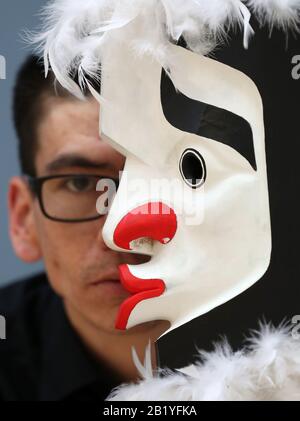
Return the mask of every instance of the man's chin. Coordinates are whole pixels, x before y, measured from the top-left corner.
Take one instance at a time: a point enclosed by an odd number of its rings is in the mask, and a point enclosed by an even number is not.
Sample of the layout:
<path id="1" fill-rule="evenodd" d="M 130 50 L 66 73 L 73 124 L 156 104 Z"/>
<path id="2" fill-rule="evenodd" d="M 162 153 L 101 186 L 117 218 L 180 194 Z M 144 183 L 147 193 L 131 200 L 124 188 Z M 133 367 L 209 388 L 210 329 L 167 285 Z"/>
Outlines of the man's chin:
<path id="1" fill-rule="evenodd" d="M 128 329 L 120 329 L 116 328 L 117 317 L 119 312 L 120 306 L 127 297 L 119 297 L 115 298 L 113 302 L 110 300 L 105 302 L 101 299 L 94 298 L 92 303 L 87 301 L 78 303 L 76 307 L 80 308 L 81 315 L 98 330 L 110 334 L 120 336 L 132 336 L 149 333 L 149 337 L 152 336 L 153 332 L 156 332 L 158 336 L 169 328 L 170 324 L 169 322 L 160 320 L 155 320 L 139 324 Z"/>
<path id="2" fill-rule="evenodd" d="M 156 320 L 155 321 L 145 322 L 134 326 L 129 329 L 117 329 L 114 324 L 107 326 L 107 329 L 111 332 L 117 335 L 124 336 L 134 336 L 142 334 L 147 334 L 145 333 L 149 332 L 149 338 L 150 336 L 150 332 L 156 331 L 156 330 L 162 333 L 168 329 L 169 327 L 169 322 L 166 321 Z"/>

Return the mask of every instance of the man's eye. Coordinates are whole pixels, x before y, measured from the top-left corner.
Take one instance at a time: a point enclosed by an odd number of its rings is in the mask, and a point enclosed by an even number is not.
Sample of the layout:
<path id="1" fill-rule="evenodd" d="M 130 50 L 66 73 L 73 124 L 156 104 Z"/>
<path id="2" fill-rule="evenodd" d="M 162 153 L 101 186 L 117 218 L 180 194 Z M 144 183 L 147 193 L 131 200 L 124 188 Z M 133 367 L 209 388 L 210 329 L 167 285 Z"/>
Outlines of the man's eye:
<path id="1" fill-rule="evenodd" d="M 69 191 L 77 193 L 81 192 L 85 192 L 96 191 L 96 180 L 90 178 L 84 177 L 79 177 L 81 178 L 76 178 L 70 179 L 65 182 L 65 186 Z"/>

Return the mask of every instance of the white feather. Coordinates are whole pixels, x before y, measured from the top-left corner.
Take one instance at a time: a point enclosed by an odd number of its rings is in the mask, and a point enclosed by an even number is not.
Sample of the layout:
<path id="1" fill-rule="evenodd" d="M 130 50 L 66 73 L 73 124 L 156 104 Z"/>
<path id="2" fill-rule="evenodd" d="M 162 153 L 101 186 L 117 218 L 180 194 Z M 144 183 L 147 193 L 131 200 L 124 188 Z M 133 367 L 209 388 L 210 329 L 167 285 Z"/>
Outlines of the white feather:
<path id="1" fill-rule="evenodd" d="M 49 62 L 58 80 L 64 87 L 81 97 L 81 90 L 71 81 L 70 74 L 78 73 L 80 85 L 85 83 L 85 74 L 94 77 L 99 77 L 99 64 L 101 60 L 101 55 L 109 46 L 112 40 L 129 45 L 137 52 L 141 54 L 152 54 L 162 59 L 167 53 L 168 41 L 177 42 L 182 35 L 191 49 L 200 53 L 206 54 L 212 49 L 218 40 L 225 36 L 227 26 L 237 23 L 241 25 L 243 20 L 243 4 L 238 0 L 97 0 L 56 0 L 50 2 L 43 11 L 44 25 L 43 30 L 32 37 L 32 41 L 43 51 L 46 74 L 49 68 Z M 138 18 L 142 20 L 139 31 L 130 30 L 130 25 L 135 28 L 134 21 Z"/>
<path id="2" fill-rule="evenodd" d="M 226 341 L 216 346 L 214 352 L 209 353 L 202 351 L 198 351 L 198 362 L 176 371 L 166 370 L 159 370 L 153 377 L 144 369 L 145 376 L 143 380 L 136 384 L 125 384 L 113 390 L 107 400 L 112 401 L 118 401 L 122 400 L 133 401 L 145 400 L 150 401 L 204 401 L 208 400 L 221 401 L 238 401 L 249 400 L 253 401 L 270 400 L 300 400 L 300 342 L 292 337 L 291 333 L 287 327 L 280 327 L 276 329 L 270 325 L 262 325 L 260 331 L 254 332 L 248 341 L 248 346 L 242 350 L 234 353 Z"/>
<path id="3" fill-rule="evenodd" d="M 256 14 L 261 24 L 269 24 L 272 29 L 274 25 L 283 28 L 285 31 L 287 27 L 289 27 L 295 30 L 299 30 L 300 14 L 300 0 L 247 0 L 247 3 L 252 11 Z"/>
<path id="4" fill-rule="evenodd" d="M 132 347 L 132 355 L 133 361 L 139 373 L 143 379 L 148 378 L 153 378 L 153 372 L 151 358 L 151 344 L 149 339 L 149 342 L 147 346 L 145 351 L 144 364 L 141 363 L 137 355 L 136 351 L 134 347 Z"/>
<path id="5" fill-rule="evenodd" d="M 245 4 L 249 5 L 263 23 L 277 24 L 283 27 L 290 25 L 295 28 L 299 21 L 299 0 L 153 0 L 51 0 L 43 12 L 44 25 L 41 31 L 31 37 L 31 41 L 43 52 L 46 74 L 50 64 L 57 78 L 62 85 L 76 95 L 82 97 L 80 88 L 71 80 L 70 75 L 78 72 L 78 77 L 81 88 L 87 83 L 86 74 L 95 79 L 100 77 L 99 71 L 102 53 L 109 50 L 110 42 L 127 43 L 137 54 L 150 54 L 159 59 L 161 63 L 166 62 L 169 42 L 177 42 L 182 36 L 191 50 L 201 54 L 207 54 L 222 40 L 226 37 L 230 27 L 237 25 L 244 27 L 244 44 L 246 48 L 252 32 L 250 24 L 250 14 Z M 140 24 L 136 25 L 138 19 Z"/>

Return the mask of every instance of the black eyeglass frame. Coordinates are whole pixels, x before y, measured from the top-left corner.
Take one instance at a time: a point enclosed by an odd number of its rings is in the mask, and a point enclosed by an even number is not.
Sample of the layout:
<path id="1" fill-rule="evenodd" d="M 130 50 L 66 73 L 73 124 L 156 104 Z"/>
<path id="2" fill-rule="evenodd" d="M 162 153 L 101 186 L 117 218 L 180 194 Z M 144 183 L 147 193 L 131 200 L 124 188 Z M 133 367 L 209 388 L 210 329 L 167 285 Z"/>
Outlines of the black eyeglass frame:
<path id="1" fill-rule="evenodd" d="M 71 173 L 67 174 L 55 175 L 39 177 L 34 177 L 27 175 L 25 177 L 31 191 L 37 198 L 42 212 L 45 217 L 53 221 L 65 223 L 80 223 L 92 221 L 99 219 L 104 215 L 99 214 L 95 216 L 87 218 L 79 218 L 71 219 L 57 218 L 52 216 L 48 214 L 45 208 L 42 195 L 43 184 L 48 180 L 64 178 L 73 178 L 94 177 L 99 180 L 107 179 L 112 180 L 115 184 L 117 189 L 119 185 L 120 180 L 112 177 L 95 174 L 78 174 Z"/>

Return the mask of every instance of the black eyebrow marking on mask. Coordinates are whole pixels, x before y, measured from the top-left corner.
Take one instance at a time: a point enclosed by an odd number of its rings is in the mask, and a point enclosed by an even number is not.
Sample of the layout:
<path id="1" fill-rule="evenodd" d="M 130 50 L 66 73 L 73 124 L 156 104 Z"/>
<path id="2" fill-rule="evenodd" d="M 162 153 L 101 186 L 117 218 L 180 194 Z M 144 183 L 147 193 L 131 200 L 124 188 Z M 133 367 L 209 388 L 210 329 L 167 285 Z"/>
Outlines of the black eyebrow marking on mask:
<path id="1" fill-rule="evenodd" d="M 243 118 L 227 110 L 189 98 L 175 89 L 173 83 L 165 71 L 163 69 L 161 81 L 161 101 L 163 110 L 165 117 L 169 123 L 180 130 L 208 138 L 232 147 L 248 161 L 255 171 L 257 169 L 254 147 L 252 130 L 250 124 Z"/>

